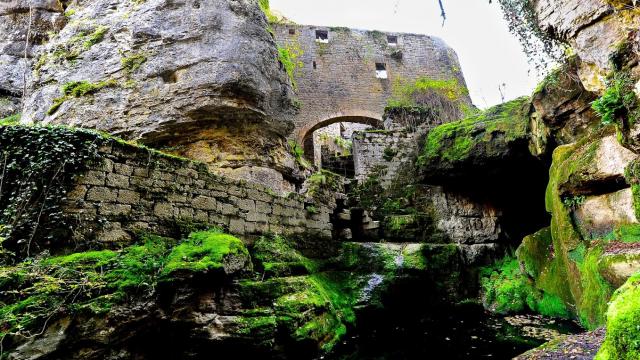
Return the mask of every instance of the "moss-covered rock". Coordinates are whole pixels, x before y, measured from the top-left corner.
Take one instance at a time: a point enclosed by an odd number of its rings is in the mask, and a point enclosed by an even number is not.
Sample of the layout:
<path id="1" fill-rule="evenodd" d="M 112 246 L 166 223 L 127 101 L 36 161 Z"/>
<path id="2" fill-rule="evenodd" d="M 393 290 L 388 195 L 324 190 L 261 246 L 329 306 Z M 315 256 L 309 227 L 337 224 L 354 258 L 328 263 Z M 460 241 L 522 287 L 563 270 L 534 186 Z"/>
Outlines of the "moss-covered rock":
<path id="1" fill-rule="evenodd" d="M 516 313 L 526 311 L 532 311 L 548 316 L 568 318 L 571 314 L 561 299 L 555 295 L 535 288 L 532 280 L 523 271 L 517 259 L 508 256 L 493 265 L 483 268 L 481 272 L 482 298 L 484 306 L 492 311 L 504 314 L 509 313 Z"/>
<path id="2" fill-rule="evenodd" d="M 463 174 L 490 170 L 493 162 L 532 156 L 529 150 L 530 99 L 524 97 L 494 107 L 482 112 L 459 121 L 443 124 L 431 130 L 427 136 L 425 144 L 418 160 L 418 165 L 426 176 L 432 178 L 453 178 Z"/>
<path id="3" fill-rule="evenodd" d="M 606 333 L 605 340 L 596 357 L 597 360 L 628 360 L 640 358 L 640 332 L 637 330 L 640 325 L 640 275 L 635 275 L 628 279 L 626 283 L 615 292 L 612 298 L 606 314 Z"/>
<path id="4" fill-rule="evenodd" d="M 551 226 L 552 244 L 552 260 L 546 273 L 541 273 L 536 280 L 536 287 L 557 294 L 575 313 L 585 327 L 594 328 L 603 324 L 606 305 L 612 291 L 612 286 L 602 275 L 605 270 L 602 260 L 603 248 L 602 240 L 583 238 L 575 221 L 574 212 L 581 202 L 571 201 L 574 197 L 597 188 L 597 184 L 606 183 L 606 177 L 600 175 L 605 174 L 598 165 L 603 144 L 606 144 L 605 138 L 586 138 L 575 144 L 558 147 L 554 152 L 546 198 L 546 208 L 552 216 Z"/>
<path id="5" fill-rule="evenodd" d="M 192 234 L 188 239 L 178 244 L 176 240 L 154 236 L 145 236 L 141 244 L 130 246 L 118 251 L 108 250 L 81 252 L 52 257 L 41 257 L 14 265 L 0 267 L 0 302 L 0 312 L 1 336 L 9 336 L 5 346 L 11 348 L 12 340 L 37 332 L 39 328 L 46 325 L 48 320 L 85 314 L 104 314 L 110 311 L 113 307 L 132 303 L 138 300 L 153 297 L 158 284 L 179 283 L 185 274 L 202 274 L 218 272 L 232 273 L 250 269 L 247 250 L 238 238 L 212 230 Z"/>
<path id="6" fill-rule="evenodd" d="M 256 242 L 253 249 L 254 253 L 253 258 L 259 268 L 257 269 L 263 272 L 264 276 L 269 277 L 279 276 L 302 275 L 317 272 L 319 264 L 319 261 L 307 258 L 294 248 L 292 243 L 287 239 L 278 235 L 269 235 L 260 237 Z"/>
<path id="7" fill-rule="evenodd" d="M 225 274 L 230 275 L 241 270 L 250 270 L 251 264 L 248 251 L 240 239 L 230 235 L 225 234 L 218 230 L 209 230 L 190 234 L 189 238 L 173 248 L 168 256 L 163 270 L 161 275 L 170 276 L 179 273 L 186 273 L 208 272 L 222 270 Z"/>

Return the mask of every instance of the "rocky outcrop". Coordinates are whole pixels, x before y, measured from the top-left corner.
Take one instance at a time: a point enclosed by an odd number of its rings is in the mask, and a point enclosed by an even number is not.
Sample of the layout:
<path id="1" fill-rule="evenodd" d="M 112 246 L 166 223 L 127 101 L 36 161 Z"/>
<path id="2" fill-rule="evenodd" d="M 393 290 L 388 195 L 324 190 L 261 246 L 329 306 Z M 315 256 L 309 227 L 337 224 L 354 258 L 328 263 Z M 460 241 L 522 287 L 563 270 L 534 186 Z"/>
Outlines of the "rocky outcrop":
<path id="1" fill-rule="evenodd" d="M 591 103 L 597 98 L 596 94 L 585 90 L 578 75 L 578 70 L 581 64 L 579 57 L 573 56 L 558 68 L 554 70 L 538 85 L 531 98 L 531 102 L 535 111 L 531 116 L 532 145 L 535 152 L 542 155 L 549 154 L 555 146 L 573 142 L 586 135 L 590 134 L 599 124 L 600 120 L 591 107 Z"/>
<path id="2" fill-rule="evenodd" d="M 586 90 L 598 93 L 602 92 L 606 86 L 604 81 L 609 72 L 614 69 L 614 65 L 609 61 L 620 51 L 622 44 L 628 41 L 634 42 L 639 19 L 634 1 L 617 1 L 595 0 L 584 1 L 570 0 L 536 0 L 530 2 L 539 20 L 540 28 L 560 40 L 569 43 L 581 61 L 578 70 L 578 74 Z"/>
<path id="3" fill-rule="evenodd" d="M 528 98 L 521 98 L 458 121 L 438 126 L 429 132 L 426 138 L 424 147 L 418 160 L 420 172 L 428 182 L 446 182 L 459 181 L 466 176 L 482 175 L 485 179 L 501 177 L 500 170 L 509 168 L 505 161 L 515 166 L 532 157 L 529 150 L 530 128 L 529 114 L 530 110 L 530 103 Z"/>
<path id="4" fill-rule="evenodd" d="M 21 60 L 29 10 L 24 5 L 10 3 L 5 10 L 6 45 L 0 52 L 6 69 L 0 82 L 1 95 L 21 95 L 25 65 L 28 83 L 22 121 L 77 126 L 101 130 L 210 164 L 212 169 L 224 168 L 225 174 L 264 181 L 280 193 L 292 190 L 290 183 L 298 181 L 293 158 L 288 152 L 285 137 L 292 129 L 293 99 L 290 81 L 279 63 L 275 41 L 267 29 L 267 22 L 257 2 L 216 0 L 176 3 L 159 0 L 145 2 L 125 1 L 114 4 L 104 1 L 85 3 L 46 3 L 36 6 L 33 15 L 32 43 L 26 65 Z"/>

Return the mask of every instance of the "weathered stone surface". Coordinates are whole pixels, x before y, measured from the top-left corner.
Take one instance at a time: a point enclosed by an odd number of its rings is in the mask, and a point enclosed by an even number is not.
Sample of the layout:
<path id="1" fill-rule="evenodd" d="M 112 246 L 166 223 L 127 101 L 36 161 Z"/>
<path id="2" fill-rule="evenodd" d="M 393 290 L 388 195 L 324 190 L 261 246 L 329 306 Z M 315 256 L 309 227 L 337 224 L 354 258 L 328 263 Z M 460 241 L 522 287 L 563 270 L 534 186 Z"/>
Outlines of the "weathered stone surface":
<path id="1" fill-rule="evenodd" d="M 63 6 L 61 2 L 49 0 L 37 0 L 31 1 L 13 0 L 0 3 L 0 118 L 9 115 L 8 112 L 20 112 L 15 106 L 12 111 L 7 109 L 7 101 L 11 101 L 11 97 L 17 98 L 22 95 L 25 84 L 25 79 L 29 80 L 31 76 L 32 59 L 41 49 L 49 37 L 49 32 L 54 32 L 63 27 L 66 22 L 63 12 Z M 27 35 L 29 31 L 31 35 L 27 44 Z"/>
<path id="2" fill-rule="evenodd" d="M 600 138 L 596 138 L 589 142 L 585 142 L 572 151 L 572 160 L 567 163 L 566 179 L 558 184 L 560 192 L 566 195 L 579 195 L 614 191 L 627 186 L 624 177 L 624 171 L 628 164 L 637 157 L 634 153 L 620 145 L 615 135 L 607 135 Z"/>
<path id="3" fill-rule="evenodd" d="M 605 89 L 606 85 L 604 80 L 609 71 L 613 70 L 613 65 L 610 60 L 619 50 L 620 44 L 633 38 L 640 22 L 635 3 L 631 4 L 619 3 L 619 8 L 614 10 L 613 2 L 602 0 L 537 0 L 532 2 L 542 30 L 550 34 L 557 39 L 569 43 L 581 60 L 578 72 L 579 77 L 586 90 L 599 93 Z"/>
<path id="4" fill-rule="evenodd" d="M 286 186 L 292 181 L 298 181 L 292 156 L 287 152 L 285 137 L 292 129 L 293 94 L 287 74 L 278 61 L 278 51 L 263 14 L 256 1 L 205 0 L 175 3 L 163 0 L 154 0 L 141 3 L 99 1 L 72 4 L 64 17 L 61 2 L 42 1 L 35 5 L 34 47 L 29 50 L 26 68 L 21 59 L 29 12 L 25 2 L 11 2 L 3 6 L 0 29 L 0 93 L 2 104 L 0 115 L 15 111 L 15 98 L 22 94 L 24 72 L 28 74 L 27 100 L 22 113 L 24 122 L 73 125 L 102 130 L 159 147 L 169 147 L 177 154 L 212 164 L 212 168 L 263 167 L 276 169 L 287 177 Z M 61 88 L 73 82 L 83 82 L 84 90 L 66 96 Z M 238 177 L 254 181 L 258 179 L 248 177 L 243 173 Z M 51 39 L 44 33 L 53 30 Z"/>
<path id="5" fill-rule="evenodd" d="M 605 278 L 615 287 L 617 288 L 621 286 L 633 275 L 640 271 L 640 252 L 637 250 L 627 251 L 623 255 L 615 254 L 605 254 L 601 260 L 602 268 L 600 271 Z"/>
<path id="6" fill-rule="evenodd" d="M 619 191 L 602 195 L 592 196 L 588 196 L 582 205 L 579 206 L 574 213 L 577 225 L 583 237 L 587 239 L 602 237 L 613 231 L 617 227 L 624 224 L 637 223 L 637 221 L 633 205 L 633 197 L 630 187 Z"/>
<path id="7" fill-rule="evenodd" d="M 555 144 L 567 144 L 575 141 L 581 136 L 588 135 L 601 121 L 591 108 L 591 103 L 595 100 L 596 95 L 585 90 L 579 78 L 577 73 L 581 63 L 579 58 L 574 56 L 560 68 L 551 72 L 534 93 L 531 100 L 536 113 L 531 115 L 532 127 L 532 135 L 537 154 L 544 155 L 553 150 L 549 148 Z"/>
<path id="8" fill-rule="evenodd" d="M 575 37 L 579 30 L 588 26 L 610 13 L 614 9 L 604 0 L 533 0 L 532 3 L 539 18 L 538 23 L 542 29 L 549 32 L 553 32 L 559 37 L 563 39 L 569 39 Z"/>
<path id="9" fill-rule="evenodd" d="M 446 80 L 453 79 L 458 81 L 460 85 L 466 88 L 456 53 L 439 38 L 423 35 L 301 25 L 284 24 L 274 26 L 278 45 L 300 51 L 299 61 L 304 65 L 294 73 L 301 108 L 294 120 L 295 126 L 294 137 L 301 144 L 315 129 L 341 121 L 382 125 L 384 107 L 393 93 L 394 83 L 425 78 Z M 376 63 L 386 65 L 387 78 L 376 78 Z M 316 42 L 316 31 L 327 31 L 328 43 Z M 467 93 L 459 100 L 466 105 L 472 104 Z M 396 36 L 396 44 L 390 44 L 387 36 Z"/>

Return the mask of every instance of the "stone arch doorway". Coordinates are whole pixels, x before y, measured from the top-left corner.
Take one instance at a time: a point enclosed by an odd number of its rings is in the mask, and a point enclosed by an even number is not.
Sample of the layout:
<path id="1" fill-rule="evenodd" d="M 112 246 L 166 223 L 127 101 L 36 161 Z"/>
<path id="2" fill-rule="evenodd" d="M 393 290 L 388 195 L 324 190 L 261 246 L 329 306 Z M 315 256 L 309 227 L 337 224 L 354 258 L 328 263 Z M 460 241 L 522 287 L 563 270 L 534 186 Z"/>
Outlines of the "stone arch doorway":
<path id="1" fill-rule="evenodd" d="M 365 128 L 357 129 L 358 125 L 363 125 L 372 128 L 383 128 L 383 122 L 381 117 L 370 114 L 366 116 L 348 115 L 341 114 L 341 115 L 326 118 L 309 124 L 298 131 L 296 141 L 302 145 L 304 150 L 305 158 L 309 161 L 324 168 L 321 164 L 320 158 L 324 159 L 326 154 L 321 156 L 320 147 L 321 145 L 317 143 L 318 141 L 317 131 L 321 133 L 328 130 L 334 124 L 340 124 L 341 130 L 345 124 L 351 131 L 355 130 L 357 131 Z M 353 166 L 353 156 L 350 159 L 346 158 L 341 158 L 342 161 L 351 161 L 351 169 Z M 345 141 L 351 135 L 345 135 Z M 344 134 L 340 130 L 340 135 Z M 346 134 L 351 133 L 347 130 Z M 326 148 L 323 144 L 322 149 Z"/>
<path id="2" fill-rule="evenodd" d="M 341 122 L 357 123 L 370 125 L 377 128 L 383 128 L 383 120 L 381 114 L 374 113 L 369 111 L 348 111 L 346 112 L 338 112 L 322 118 L 316 121 L 307 122 L 295 130 L 295 139 L 298 143 L 303 144 L 305 139 L 309 137 L 316 130 L 326 126 Z"/>

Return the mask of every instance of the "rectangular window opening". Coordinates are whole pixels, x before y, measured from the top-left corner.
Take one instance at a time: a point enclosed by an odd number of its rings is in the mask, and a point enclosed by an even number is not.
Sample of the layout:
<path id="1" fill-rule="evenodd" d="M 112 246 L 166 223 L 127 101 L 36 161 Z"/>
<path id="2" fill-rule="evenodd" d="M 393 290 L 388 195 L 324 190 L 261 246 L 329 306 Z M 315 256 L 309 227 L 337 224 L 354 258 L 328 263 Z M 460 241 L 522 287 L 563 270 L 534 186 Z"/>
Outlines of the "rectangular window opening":
<path id="1" fill-rule="evenodd" d="M 295 29 L 291 28 L 288 30 L 289 35 L 295 35 Z"/>
<path id="2" fill-rule="evenodd" d="M 388 74 L 386 69 L 386 65 L 383 63 L 376 63 L 376 77 L 380 79 L 386 79 L 388 78 Z"/>
<path id="3" fill-rule="evenodd" d="M 389 46 L 397 46 L 398 42 L 398 40 L 397 36 L 393 35 L 388 35 L 387 37 L 387 41 Z"/>
<path id="4" fill-rule="evenodd" d="M 329 39 L 328 38 L 328 31 L 326 30 L 316 30 L 315 34 L 316 36 L 316 41 L 319 42 L 324 43 L 328 43 Z"/>
<path id="5" fill-rule="evenodd" d="M 316 61 L 313 61 L 313 69 L 317 69 L 317 65 Z"/>

